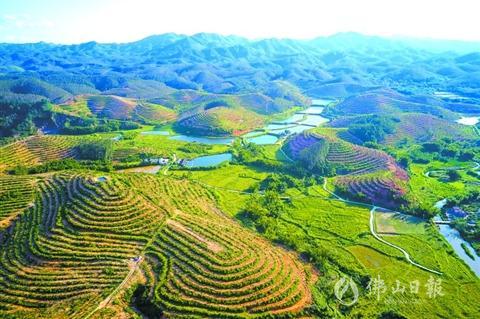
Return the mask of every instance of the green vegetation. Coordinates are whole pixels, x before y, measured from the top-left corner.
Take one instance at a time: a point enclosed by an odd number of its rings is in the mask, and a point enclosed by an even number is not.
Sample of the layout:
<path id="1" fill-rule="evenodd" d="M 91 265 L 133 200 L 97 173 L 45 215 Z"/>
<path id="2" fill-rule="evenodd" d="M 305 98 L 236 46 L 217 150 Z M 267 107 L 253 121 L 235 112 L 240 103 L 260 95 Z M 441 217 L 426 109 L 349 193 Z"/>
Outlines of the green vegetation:
<path id="1" fill-rule="evenodd" d="M 103 141 L 87 142 L 81 143 L 77 146 L 78 158 L 82 160 L 91 160 L 108 161 L 112 159 L 113 147 L 113 143 L 110 139 L 110 141 Z"/>
<path id="2" fill-rule="evenodd" d="M 147 285 L 152 293 L 144 294 L 139 289 L 134 294 L 142 311 L 161 310 L 166 315 L 179 314 L 195 316 L 242 318 L 247 311 L 259 318 L 270 318 L 272 313 L 279 318 L 296 318 L 315 313 L 309 288 L 314 274 L 292 254 L 260 238 L 228 218 L 217 213 L 212 194 L 205 189 L 183 180 L 148 176 L 110 174 L 99 179 L 89 171 L 81 174 L 60 174 L 42 178 L 36 191 L 35 207 L 25 211 L 24 216 L 15 227 L 14 235 L 6 237 L 2 245 L 3 257 L 0 261 L 0 273 L 7 271 L 17 276 L 10 276 L 2 283 L 0 300 L 5 307 L 1 310 L 27 317 L 33 314 L 38 318 L 48 317 L 52 311 L 58 316 L 67 316 L 71 318 L 84 318 L 95 312 L 102 299 L 122 285 L 123 278 L 128 278 L 129 269 L 136 269 L 136 264 L 143 263 Z M 19 263 L 36 269 L 25 278 Z M 83 300 L 83 307 L 75 303 L 65 306 L 72 294 L 78 300 Z M 36 265 L 31 256 L 45 260 L 41 265 Z M 178 201 L 180 195 L 188 201 Z M 24 298 L 15 298 L 19 292 Z"/>
<path id="3" fill-rule="evenodd" d="M 480 113 L 479 54 L 438 54 L 407 43 L 397 46 L 392 42 L 349 34 L 303 41 L 270 39 L 257 41 L 207 34 L 188 36 L 168 34 L 122 45 L 91 43 L 62 47 L 44 43 L 0 46 L 0 318 L 104 319 L 111 318 L 339 318 L 475 318 L 479 316 L 480 280 L 445 240 L 430 217 L 441 214 L 480 252 L 479 128 L 455 123 L 461 116 Z M 311 105 L 306 95 L 333 100 L 321 114 L 331 120 L 322 126 L 291 134 L 304 126 L 293 124 L 269 123 L 289 116 L 306 121 L 316 117 L 293 113 Z M 342 304 L 334 294 L 336 282 L 345 277 L 353 280 L 359 291 L 359 301 L 350 307 Z M 233 160 L 214 167 L 188 167 L 183 160 L 229 152 Z M 180 133 L 216 137 L 237 136 L 231 145 L 185 142 L 171 137 Z M 260 134 L 275 134 L 279 141 L 271 145 L 256 145 L 241 136 L 255 129 Z M 373 280 L 381 278 L 388 287 L 379 295 L 371 294 Z M 442 286 L 442 294 L 433 298 L 426 288 L 432 282 Z M 391 291 L 398 284 L 407 288 L 402 294 Z M 411 292 L 410 283 L 419 281 L 419 292 Z M 476 260 L 468 245 L 461 245 L 469 257 Z M 152 129 L 167 131 L 169 135 L 151 133 Z M 358 50 L 357 44 L 362 42 L 370 50 Z M 433 206 L 442 199 L 443 209 Z"/>
<path id="4" fill-rule="evenodd" d="M 463 250 L 464 250 L 468 257 L 469 256 L 473 261 L 475 258 L 475 257 L 471 251 L 470 250 L 465 243 L 461 243 L 461 246 Z"/>
<path id="5" fill-rule="evenodd" d="M 357 137 L 364 143 L 379 143 L 384 141 L 385 137 L 389 134 L 395 134 L 395 128 L 394 121 L 398 121 L 398 119 L 394 119 L 383 116 L 373 115 L 367 116 L 356 117 L 348 127 L 347 132 L 352 135 Z"/>

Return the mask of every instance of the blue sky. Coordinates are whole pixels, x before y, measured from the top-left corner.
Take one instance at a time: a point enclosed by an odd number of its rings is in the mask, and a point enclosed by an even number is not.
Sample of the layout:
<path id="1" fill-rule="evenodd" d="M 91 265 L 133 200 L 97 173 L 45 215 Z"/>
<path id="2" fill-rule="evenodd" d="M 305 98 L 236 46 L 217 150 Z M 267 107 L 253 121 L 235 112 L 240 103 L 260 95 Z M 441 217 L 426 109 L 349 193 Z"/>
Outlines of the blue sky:
<path id="1" fill-rule="evenodd" d="M 123 42 L 134 41 L 150 35 L 171 32 L 190 34 L 201 32 L 213 32 L 223 34 L 235 34 L 251 38 L 277 37 L 282 38 L 309 38 L 341 32 L 353 31 L 373 35 L 468 40 L 480 41 L 480 1 L 474 0 L 279 0 L 86 0 L 0 0 L 0 42 L 36 42 L 41 41 L 61 43 L 77 43 L 95 40 L 101 42 Z"/>

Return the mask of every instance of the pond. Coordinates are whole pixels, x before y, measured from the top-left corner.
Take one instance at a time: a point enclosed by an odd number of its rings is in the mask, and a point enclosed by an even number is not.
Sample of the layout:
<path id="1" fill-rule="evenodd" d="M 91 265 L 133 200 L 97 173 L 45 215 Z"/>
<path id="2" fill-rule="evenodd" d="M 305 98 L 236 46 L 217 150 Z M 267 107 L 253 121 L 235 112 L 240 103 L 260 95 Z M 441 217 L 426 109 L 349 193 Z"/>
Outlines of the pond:
<path id="1" fill-rule="evenodd" d="M 297 125 L 297 126 L 290 128 L 287 129 L 289 134 L 300 133 L 306 130 L 314 128 L 312 126 L 302 125 Z"/>
<path id="2" fill-rule="evenodd" d="M 312 105 L 315 106 L 325 106 L 333 102 L 335 102 L 335 100 L 331 99 L 312 99 Z"/>
<path id="3" fill-rule="evenodd" d="M 304 114 L 300 114 L 296 113 L 287 119 L 280 121 L 277 122 L 280 123 L 288 123 L 302 121 L 304 117 Z"/>
<path id="4" fill-rule="evenodd" d="M 324 109 L 324 107 L 316 106 L 311 106 L 306 109 L 300 112 L 308 114 L 318 115 L 322 113 Z"/>
<path id="5" fill-rule="evenodd" d="M 159 131 L 157 131 L 153 130 L 155 131 L 146 131 L 139 133 L 142 135 L 158 135 L 167 136 L 171 134 L 167 131 L 157 130 Z"/>
<path id="6" fill-rule="evenodd" d="M 278 137 L 272 135 L 266 134 L 265 135 L 257 136 L 258 137 L 247 138 L 247 140 L 248 142 L 256 144 L 261 145 L 275 144 L 278 140 Z"/>
<path id="7" fill-rule="evenodd" d="M 198 157 L 194 159 L 187 161 L 186 165 L 184 166 L 192 168 L 195 167 L 209 167 L 216 166 L 222 163 L 227 161 L 231 161 L 232 157 L 232 153 L 222 153 L 224 154 L 220 154 L 204 156 Z"/>
<path id="8" fill-rule="evenodd" d="M 319 125 L 328 122 L 328 119 L 325 118 L 319 115 L 308 115 L 306 119 L 305 120 L 300 122 L 302 124 L 306 124 L 318 126 Z"/>
<path id="9" fill-rule="evenodd" d="M 314 99 L 311 106 L 304 110 L 294 114 L 287 119 L 268 124 L 261 129 L 277 134 L 289 134 L 300 133 L 304 131 L 328 122 L 328 120 L 320 115 L 324 109 L 324 107 L 320 105 L 325 105 L 335 101 L 334 100 L 320 99 Z M 208 137 L 185 135 L 175 135 L 170 137 L 170 139 L 187 142 L 194 142 L 208 144 L 232 144 L 234 138 L 230 137 Z M 261 145 L 275 144 L 278 140 L 278 137 L 270 134 L 262 134 L 262 131 L 258 130 L 244 134 L 243 136 L 249 142 Z M 168 132 L 164 131 L 148 131 L 143 134 L 168 135 Z M 153 133 L 155 132 L 166 132 L 164 133 Z"/>
<path id="10" fill-rule="evenodd" d="M 455 121 L 460 124 L 472 126 L 478 124 L 480 120 L 480 117 L 463 117 Z"/>
<path id="11" fill-rule="evenodd" d="M 279 130 L 286 129 L 295 125 L 297 124 L 269 124 L 263 128 L 266 130 Z"/>
<path id="12" fill-rule="evenodd" d="M 175 140 L 187 142 L 194 142 L 212 145 L 213 144 L 225 144 L 227 145 L 232 143 L 234 138 L 206 137 L 194 136 L 180 135 L 176 135 L 171 137 L 170 138 L 170 139 Z"/>

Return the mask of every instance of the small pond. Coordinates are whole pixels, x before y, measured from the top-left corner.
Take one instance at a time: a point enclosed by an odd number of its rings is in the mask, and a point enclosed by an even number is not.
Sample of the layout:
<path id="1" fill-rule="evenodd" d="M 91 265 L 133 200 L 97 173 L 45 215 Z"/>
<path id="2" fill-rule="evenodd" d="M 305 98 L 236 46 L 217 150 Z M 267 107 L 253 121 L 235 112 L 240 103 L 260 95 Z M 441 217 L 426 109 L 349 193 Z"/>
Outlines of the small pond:
<path id="1" fill-rule="evenodd" d="M 462 117 L 462 118 L 457 120 L 456 122 L 460 124 L 472 126 L 478 124 L 480 120 L 480 117 Z"/>
<path id="2" fill-rule="evenodd" d="M 232 157 L 232 153 L 222 153 L 224 154 L 220 154 L 204 156 L 198 157 L 194 159 L 187 161 L 186 165 L 184 166 L 192 168 L 195 167 L 209 167 L 216 166 L 222 163 L 227 161 L 231 161 Z"/>
<path id="3" fill-rule="evenodd" d="M 233 142 L 233 138 L 223 138 L 217 137 L 219 138 L 211 137 L 190 136 L 184 135 L 177 135 L 170 137 L 170 139 L 175 140 L 177 140 L 187 142 L 194 142 L 213 145 L 211 144 L 230 144 Z"/>
<path id="4" fill-rule="evenodd" d="M 247 138 L 247 140 L 248 142 L 260 145 L 264 145 L 273 144 L 277 142 L 278 141 L 278 137 L 272 135 L 266 134 L 265 135 L 257 136 L 258 137 Z"/>
<path id="5" fill-rule="evenodd" d="M 171 134 L 167 131 L 157 130 L 159 131 L 157 131 L 153 130 L 155 131 L 146 131 L 139 133 L 142 135 L 158 135 L 167 136 Z"/>
<path id="6" fill-rule="evenodd" d="M 335 100 L 331 99 L 312 99 L 312 105 L 315 106 L 325 106 L 333 102 L 335 102 Z"/>

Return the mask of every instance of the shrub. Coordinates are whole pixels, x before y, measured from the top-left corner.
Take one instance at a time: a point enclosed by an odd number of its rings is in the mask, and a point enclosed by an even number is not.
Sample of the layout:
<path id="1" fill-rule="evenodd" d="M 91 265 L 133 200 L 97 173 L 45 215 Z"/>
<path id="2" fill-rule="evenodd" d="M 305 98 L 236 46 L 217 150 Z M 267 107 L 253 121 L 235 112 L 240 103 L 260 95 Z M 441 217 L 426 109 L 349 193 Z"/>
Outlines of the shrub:
<path id="1" fill-rule="evenodd" d="M 78 154 L 79 159 L 88 160 L 95 160 L 110 161 L 112 158 L 113 149 L 113 145 L 112 141 L 104 140 L 105 141 L 87 142 L 82 143 L 77 146 Z"/>

